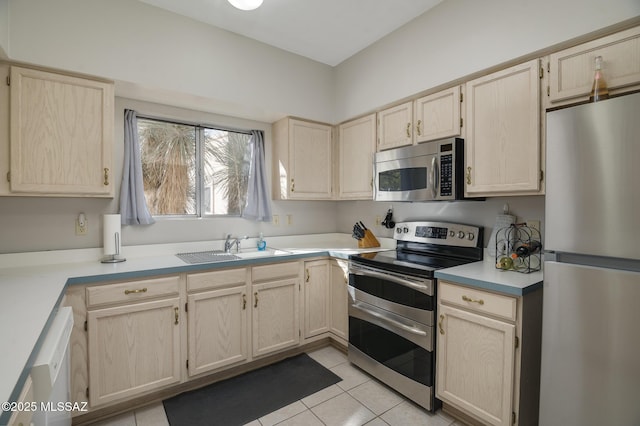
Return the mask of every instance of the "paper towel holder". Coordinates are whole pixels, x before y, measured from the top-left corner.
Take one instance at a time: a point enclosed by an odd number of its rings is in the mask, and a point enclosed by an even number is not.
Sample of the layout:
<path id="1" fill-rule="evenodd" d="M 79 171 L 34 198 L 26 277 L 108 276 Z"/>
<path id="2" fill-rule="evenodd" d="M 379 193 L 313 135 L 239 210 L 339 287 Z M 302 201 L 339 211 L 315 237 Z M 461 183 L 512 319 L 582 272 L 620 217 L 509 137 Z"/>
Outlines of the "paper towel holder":
<path id="1" fill-rule="evenodd" d="M 126 261 L 126 258 L 122 257 L 120 257 L 120 235 L 119 231 L 114 233 L 115 245 L 116 253 L 108 255 L 100 261 L 102 262 L 100 263 L 118 263 Z"/>

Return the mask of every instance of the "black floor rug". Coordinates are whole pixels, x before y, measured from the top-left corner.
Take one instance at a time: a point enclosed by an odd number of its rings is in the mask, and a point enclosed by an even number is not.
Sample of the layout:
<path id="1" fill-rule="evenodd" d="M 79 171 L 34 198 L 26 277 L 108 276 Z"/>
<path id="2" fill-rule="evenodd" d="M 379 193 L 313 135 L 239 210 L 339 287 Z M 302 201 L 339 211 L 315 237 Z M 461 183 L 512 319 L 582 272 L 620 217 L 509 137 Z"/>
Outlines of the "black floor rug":
<path id="1" fill-rule="evenodd" d="M 279 362 L 203 388 L 181 394 L 175 397 L 163 401 L 168 420 L 171 426 L 243 425 L 338 382 L 342 379 L 305 354 L 302 354 Z"/>

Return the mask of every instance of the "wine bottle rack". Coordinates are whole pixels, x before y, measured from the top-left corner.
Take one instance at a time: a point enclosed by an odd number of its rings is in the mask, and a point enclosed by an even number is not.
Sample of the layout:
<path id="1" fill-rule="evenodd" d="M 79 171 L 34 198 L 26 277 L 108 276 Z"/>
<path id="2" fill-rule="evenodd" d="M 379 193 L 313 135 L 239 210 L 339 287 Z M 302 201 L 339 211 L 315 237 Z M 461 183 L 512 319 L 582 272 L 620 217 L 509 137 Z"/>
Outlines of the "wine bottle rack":
<path id="1" fill-rule="evenodd" d="M 496 235 L 496 250 L 495 261 L 496 269 L 507 271 L 514 271 L 522 273 L 528 273 L 539 271 L 542 265 L 542 251 L 541 236 L 538 229 L 530 227 L 525 224 L 513 224 L 507 227 L 500 228 Z"/>

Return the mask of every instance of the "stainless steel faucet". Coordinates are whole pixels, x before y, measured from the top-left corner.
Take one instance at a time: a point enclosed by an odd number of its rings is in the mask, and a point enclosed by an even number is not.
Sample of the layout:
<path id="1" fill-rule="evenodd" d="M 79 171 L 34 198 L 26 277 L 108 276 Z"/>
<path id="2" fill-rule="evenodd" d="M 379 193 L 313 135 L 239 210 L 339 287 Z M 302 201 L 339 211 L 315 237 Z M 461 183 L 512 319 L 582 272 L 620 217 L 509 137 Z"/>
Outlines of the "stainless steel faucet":
<path id="1" fill-rule="evenodd" d="M 227 234 L 224 246 L 224 249 L 225 253 L 231 253 L 231 251 L 235 243 L 236 250 L 236 254 L 239 251 L 239 247 L 242 240 L 250 238 L 248 236 L 238 237 L 232 237 L 231 234 Z"/>

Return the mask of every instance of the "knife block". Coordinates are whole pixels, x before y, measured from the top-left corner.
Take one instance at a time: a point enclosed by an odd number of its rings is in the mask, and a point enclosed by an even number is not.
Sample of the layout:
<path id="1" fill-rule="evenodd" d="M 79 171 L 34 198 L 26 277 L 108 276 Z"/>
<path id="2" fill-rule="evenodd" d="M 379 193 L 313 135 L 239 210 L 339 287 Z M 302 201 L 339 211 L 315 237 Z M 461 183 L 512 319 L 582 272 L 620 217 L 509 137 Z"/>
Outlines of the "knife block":
<path id="1" fill-rule="evenodd" d="M 371 248 L 380 247 L 380 243 L 377 239 L 369 229 L 367 229 L 363 238 L 359 240 L 358 241 L 358 247 L 361 248 Z"/>

